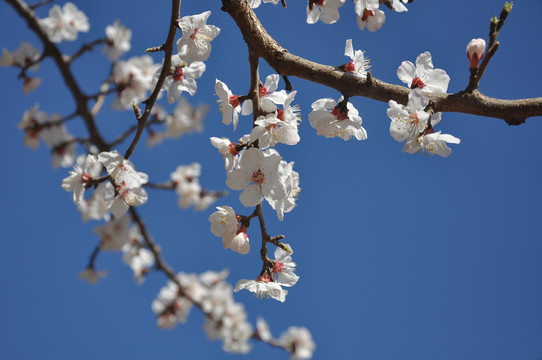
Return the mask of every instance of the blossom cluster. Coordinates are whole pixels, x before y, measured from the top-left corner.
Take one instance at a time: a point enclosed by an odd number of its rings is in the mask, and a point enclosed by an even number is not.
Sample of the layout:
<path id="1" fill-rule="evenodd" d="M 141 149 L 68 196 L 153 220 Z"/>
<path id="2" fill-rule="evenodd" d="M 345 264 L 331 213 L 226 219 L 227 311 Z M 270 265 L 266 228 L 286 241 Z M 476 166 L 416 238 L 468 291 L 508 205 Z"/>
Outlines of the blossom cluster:
<path id="1" fill-rule="evenodd" d="M 0 66 L 6 67 L 11 66 L 18 67 L 27 70 L 37 71 L 39 68 L 39 62 L 41 55 L 39 49 L 35 48 L 30 44 L 26 42 L 22 42 L 18 49 L 12 52 L 4 48 L 0 60 Z M 25 95 L 34 90 L 41 84 L 43 78 L 35 77 L 29 77 L 25 70 L 23 73 L 23 92 Z"/>
<path id="2" fill-rule="evenodd" d="M 250 339 L 257 336 L 260 340 L 280 346 L 292 353 L 292 359 L 307 359 L 311 357 L 315 347 L 311 334 L 306 328 L 298 327 L 291 327 L 276 340 L 272 337 L 267 324 L 263 318 L 258 319 L 255 331 L 249 322 L 243 305 L 234 301 L 231 285 L 225 281 L 228 275 L 228 271 L 224 270 L 220 272 L 208 271 L 201 274 L 189 274 L 182 272 L 177 274 L 174 281 L 169 280 L 165 287 L 161 288 L 156 299 L 152 302 L 152 309 L 157 317 L 157 325 L 161 328 L 171 328 L 186 321 L 191 309 L 195 306 L 199 307 L 207 314 L 203 328 L 210 340 L 222 340 L 222 346 L 225 351 L 239 353 L 246 353 L 250 351 L 251 347 Z"/>
<path id="3" fill-rule="evenodd" d="M 198 163 L 194 163 L 190 165 L 182 165 L 177 167 L 170 177 L 173 182 L 175 190 L 179 198 L 179 206 L 184 209 L 185 209 L 193 205 L 195 210 L 205 210 L 221 196 L 221 193 L 213 192 L 203 189 L 199 182 L 199 178 L 201 174 L 201 165 Z"/>
<path id="4" fill-rule="evenodd" d="M 116 150 L 111 152 L 102 152 L 96 155 L 91 154 L 79 157 L 78 162 L 70 173 L 70 176 L 63 180 L 62 184 L 63 190 L 75 192 L 73 197 L 75 204 L 80 204 L 84 198 L 84 193 L 92 182 L 96 181 L 102 170 L 102 165 L 107 172 L 109 181 L 100 183 L 99 187 L 93 192 L 93 197 L 89 199 L 92 203 L 97 202 L 103 206 L 84 206 L 79 210 L 98 211 L 98 213 L 87 214 L 89 218 L 107 218 L 106 214 L 108 210 L 117 219 L 121 218 L 128 210 L 130 206 L 139 206 L 145 203 L 148 197 L 146 192 L 142 185 L 148 182 L 148 178 L 147 174 L 141 172 L 137 172 L 132 162 L 123 158 Z"/>
<path id="5" fill-rule="evenodd" d="M 409 61 L 405 61 L 398 67 L 397 74 L 400 80 L 407 84 L 410 89 L 407 105 L 402 105 L 393 100 L 389 100 L 388 116 L 391 120 L 390 129 L 391 136 L 399 142 L 406 141 L 402 151 L 412 154 L 418 152 L 428 153 L 431 155 L 435 154 L 445 157 L 449 156 L 452 150 L 445 144 L 450 143 L 458 144 L 461 140 L 449 134 L 442 134 L 441 131 L 435 132 L 434 127 L 441 121 L 441 113 L 435 113 L 428 108 L 429 100 L 427 94 L 436 93 L 446 93 L 450 79 L 446 72 L 441 69 L 434 69 L 430 52 L 424 52 L 417 57 L 415 65 Z"/>
<path id="6" fill-rule="evenodd" d="M 277 213 L 278 218 L 282 221 L 284 213 L 292 210 L 295 205 L 295 199 L 300 191 L 299 184 L 299 174 L 292 169 L 293 163 L 287 163 L 273 147 L 279 143 L 294 145 L 298 143 L 300 139 L 298 132 L 299 108 L 291 105 L 297 92 L 287 93 L 283 90 L 277 91 L 279 79 L 277 73 L 267 76 L 265 83 L 259 85 L 258 94 L 262 114 L 254 122 L 254 126 L 250 134 L 244 136 L 242 142 L 238 146 L 227 138 L 211 138 L 212 143 L 224 157 L 227 174 L 226 184 L 233 190 L 243 190 L 239 198 L 243 205 L 250 207 L 258 205 L 265 199 Z M 215 90 L 220 99 L 223 122 L 228 125 L 232 123 L 235 129 L 237 125 L 239 115 L 250 115 L 253 111 L 252 99 L 245 100 L 241 106 L 239 95 L 233 95 L 225 83 L 216 80 Z"/>
<path id="7" fill-rule="evenodd" d="M 358 140 L 363 140 L 367 139 L 367 132 L 362 126 L 362 120 L 357 109 L 349 102 L 347 98 L 341 97 L 338 102 L 330 98 L 325 98 L 317 100 L 311 105 L 312 111 L 309 115 L 309 121 L 312 127 L 317 130 L 317 135 L 322 135 L 328 138 L 335 137 L 339 137 L 346 141 L 354 137 Z M 369 60 L 365 58 L 363 51 L 359 50 L 353 51 L 352 39 L 347 39 L 345 47 L 345 56 L 349 57 L 351 61 L 341 67 L 344 72 L 361 79 L 367 79 L 367 75 L 369 67 Z"/>
<path id="8" fill-rule="evenodd" d="M 207 315 L 205 322 L 204 329 L 210 339 L 222 339 L 224 351 L 246 353 L 250 350 L 249 341 L 253 333 L 252 325 L 247 322 L 247 316 L 242 304 L 234 302 L 231 285 L 224 281 L 228 274 L 226 270 L 221 272 L 208 271 L 199 275 L 180 272 L 176 277 L 176 283 L 170 280 L 160 291 L 157 298 L 152 302 L 152 308 L 157 316 L 157 325 L 162 328 L 170 328 L 181 322 L 185 322 L 190 310 L 195 304 L 203 310 Z"/>
<path id="9" fill-rule="evenodd" d="M 165 125 L 165 131 L 161 132 L 153 130 L 149 127 L 149 136 L 146 144 L 150 147 L 162 142 L 164 139 L 173 138 L 179 138 L 184 135 L 203 131 L 203 121 L 209 109 L 208 105 L 200 105 L 197 107 L 192 106 L 184 97 L 181 97 L 172 113 L 168 114 L 164 108 L 159 105 L 155 105 L 151 112 L 152 117 L 151 122 L 154 122 Z"/>
<path id="10" fill-rule="evenodd" d="M 51 148 L 52 160 L 52 166 L 57 169 L 59 166 L 66 167 L 72 166 L 76 156 L 76 146 L 77 140 L 73 135 L 69 133 L 66 127 L 64 126 L 62 117 L 58 114 L 53 114 L 49 115 L 45 112 L 40 110 L 38 104 L 24 113 L 22 118 L 17 127 L 25 132 L 23 143 L 33 149 L 38 147 L 41 139 L 45 145 Z"/>
<path id="11" fill-rule="evenodd" d="M 372 32 L 381 28 L 385 21 L 385 13 L 379 9 L 380 0 L 354 0 L 355 10 L 358 27 L 362 30 L 367 29 Z M 326 24 L 332 24 L 338 21 L 340 17 L 339 9 L 346 3 L 346 0 L 308 0 L 307 11 L 307 23 L 314 24 L 319 20 Z M 404 4 L 408 0 L 392 0 L 391 5 L 396 12 L 401 12 L 408 11 Z"/>
<path id="12" fill-rule="evenodd" d="M 95 227 L 94 232 L 100 237 L 99 250 L 104 251 L 123 252 L 122 261 L 132 269 L 136 281 L 140 284 L 144 281 L 144 277 L 152 268 L 155 262 L 155 258 L 152 252 L 146 245 L 140 230 L 139 226 L 135 225 L 130 226 L 130 219 L 127 215 L 121 218 L 112 220 L 104 225 Z M 97 283 L 99 278 L 106 275 L 106 271 L 96 271 L 93 264 L 89 264 L 79 275 L 79 279 L 84 279 L 91 284 Z"/>
<path id="13" fill-rule="evenodd" d="M 254 280 L 243 279 L 238 281 L 234 290 L 236 292 L 243 289 L 247 289 L 251 292 L 255 293 L 256 297 L 262 298 L 266 298 L 270 297 L 284 303 L 288 291 L 281 287 L 290 287 L 296 284 L 300 277 L 294 273 L 296 265 L 291 258 L 293 251 L 289 244 L 282 244 L 283 248 L 277 247 L 275 251 L 275 260 L 272 261 L 273 265 L 270 275 L 267 273 L 260 275 Z"/>
<path id="14" fill-rule="evenodd" d="M 294 162 L 286 162 L 275 148 L 276 144 L 295 145 L 300 141 L 298 130 L 300 115 L 299 107 L 293 104 L 297 91 L 288 93 L 284 90 L 278 90 L 279 77 L 276 73 L 266 77 L 265 82 L 258 85 L 256 96 L 258 104 L 258 116 L 254 118 L 251 133 L 245 135 L 236 143 L 227 138 L 212 137 L 211 142 L 224 158 L 227 175 L 226 184 L 233 190 L 241 191 L 239 199 L 244 206 L 251 207 L 259 206 L 265 200 L 276 211 L 278 219 L 282 221 L 285 213 L 290 212 L 296 205 L 296 199 L 300 191 L 299 182 L 299 174 L 293 170 Z M 290 246 L 276 241 L 277 248 L 275 261 L 264 257 L 264 271 L 254 280 L 239 280 L 234 291 L 245 289 L 255 293 L 258 297 L 270 297 L 283 302 L 287 293 L 282 287 L 295 285 L 299 277 L 293 273 L 295 265 L 289 256 L 292 252 Z M 209 218 L 212 234 L 222 238 L 223 247 L 241 254 L 247 254 L 250 250 L 250 239 L 247 231 L 251 218 L 236 213 L 231 206 L 219 206 Z M 225 83 L 217 79 L 214 87 L 219 100 L 223 123 L 237 128 L 240 116 L 251 115 L 255 110 L 253 100 L 247 96 L 234 95 Z"/>
<path id="15" fill-rule="evenodd" d="M 295 360 L 300 359 L 309 359 L 311 358 L 316 346 L 309 331 L 303 327 L 292 326 L 287 331 L 282 334 L 278 340 L 274 339 L 267 323 L 263 318 L 258 318 L 256 326 L 257 336 L 265 342 L 274 343 L 286 349 L 292 353 L 291 359 Z"/>

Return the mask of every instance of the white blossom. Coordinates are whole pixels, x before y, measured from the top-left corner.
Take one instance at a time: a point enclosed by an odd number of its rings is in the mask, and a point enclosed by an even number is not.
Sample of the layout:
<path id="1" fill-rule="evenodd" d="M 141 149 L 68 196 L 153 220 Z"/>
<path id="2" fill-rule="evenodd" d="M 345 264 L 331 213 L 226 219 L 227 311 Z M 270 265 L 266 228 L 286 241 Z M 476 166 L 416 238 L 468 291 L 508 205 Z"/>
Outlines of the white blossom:
<path id="1" fill-rule="evenodd" d="M 345 65 L 345 71 L 361 78 L 364 79 L 367 77 L 367 71 L 370 67 L 369 64 L 369 60 L 364 58 L 364 52 L 360 50 L 353 51 L 352 39 L 347 39 L 345 47 L 345 56 L 351 57 L 351 61 Z"/>
<path id="2" fill-rule="evenodd" d="M 385 13 L 379 9 L 379 0 L 354 0 L 355 4 L 355 11 L 358 16 L 357 21 L 358 27 L 363 31 L 366 27 L 369 31 L 373 32 L 381 28 L 385 21 Z"/>
<path id="3" fill-rule="evenodd" d="M 101 240 L 100 245 L 100 250 L 105 251 L 120 251 L 123 245 L 127 243 L 130 239 L 129 229 L 130 221 L 130 216 L 123 216 L 122 218 L 116 219 L 110 221 L 104 225 L 94 227 L 94 232 L 99 236 Z"/>
<path id="4" fill-rule="evenodd" d="M 426 51 L 417 57 L 415 65 L 409 61 L 403 61 L 397 70 L 397 74 L 400 80 L 407 84 L 408 87 L 413 88 L 419 88 L 428 93 L 446 93 L 450 79 L 450 78 L 444 70 L 440 69 L 434 69 L 430 52 Z"/>
<path id="5" fill-rule="evenodd" d="M 186 58 L 192 61 L 204 61 L 208 59 L 211 51 L 211 41 L 220 33 L 220 29 L 218 27 L 211 25 L 207 25 L 207 20 L 211 13 L 210 11 L 207 11 L 198 15 L 186 16 L 180 19 L 179 26 L 182 31 L 182 38 L 178 40 L 177 47 L 179 54 L 182 58 Z"/>
<path id="6" fill-rule="evenodd" d="M 346 0 L 318 0 L 311 4 L 309 3 L 307 7 L 307 23 L 312 24 L 316 23 L 319 20 L 327 24 L 332 24 L 336 22 L 340 17 L 338 9 L 345 4 Z"/>
<path id="7" fill-rule="evenodd" d="M 284 347 L 292 352 L 290 359 L 293 360 L 309 359 L 311 358 L 316 346 L 309 331 L 303 327 L 297 327 L 291 326 L 286 332 L 282 334 L 278 342 Z"/>
<path id="8" fill-rule="evenodd" d="M 195 94 L 197 90 L 197 84 L 195 80 L 201 77 L 206 68 L 205 64 L 201 61 L 192 61 L 189 65 L 177 55 L 173 55 L 171 59 L 171 68 L 172 74 L 167 76 L 162 86 L 162 90 L 167 90 L 168 103 L 172 103 L 178 100 L 184 90 L 191 95 Z M 154 80 L 157 81 L 159 77 L 162 68 L 159 68 L 155 73 Z"/>
<path id="9" fill-rule="evenodd" d="M 300 277 L 294 273 L 296 265 L 292 260 L 291 255 L 293 254 L 293 250 L 289 244 L 282 244 L 290 251 L 287 251 L 280 247 L 277 247 L 274 253 L 275 261 L 272 273 L 272 279 L 276 282 L 282 286 L 290 287 L 296 284 Z"/>
<path id="10" fill-rule="evenodd" d="M 97 156 L 89 154 L 86 156 L 82 156 L 77 159 L 77 163 L 74 167 L 74 169 L 69 172 L 70 176 L 62 180 L 62 188 L 68 192 L 73 191 L 73 199 L 74 203 L 79 203 L 83 198 L 84 193 L 86 189 L 85 187 L 89 182 L 92 179 L 99 176 L 102 167 L 98 160 Z"/>
<path id="11" fill-rule="evenodd" d="M 265 83 L 262 85 L 260 82 L 259 86 L 258 91 L 260 103 L 260 107 L 263 112 L 273 112 L 277 110 L 277 105 L 282 105 L 285 103 L 287 96 L 285 90 L 277 91 L 279 80 L 279 74 L 271 74 L 266 77 Z M 250 115 L 253 111 L 253 107 L 252 100 L 249 99 L 243 102 L 242 109 L 242 115 Z"/>
<path id="12" fill-rule="evenodd" d="M 227 138 L 223 138 L 211 137 L 210 139 L 213 146 L 217 148 L 219 153 L 222 154 L 225 162 L 225 167 L 228 172 L 238 165 L 239 157 L 237 149 L 236 144 L 232 142 Z"/>
<path id="13" fill-rule="evenodd" d="M 160 66 L 160 64 L 155 64 L 151 56 L 147 55 L 143 55 L 138 57 L 133 57 L 125 61 L 117 61 L 113 69 L 112 78 L 118 88 L 118 93 L 111 107 L 118 110 L 124 110 L 131 109 L 134 102 L 138 103 L 146 99 L 148 91 L 152 89 L 154 85 L 153 80 L 153 75 Z"/>
<path id="14" fill-rule="evenodd" d="M 326 137 L 339 137 L 346 141 L 354 137 L 359 140 L 364 140 L 368 137 L 365 129 L 361 126 L 362 120 L 356 108 L 349 102 L 346 105 L 346 109 L 339 104 L 344 100 L 341 96 L 338 105 L 335 100 L 328 98 L 319 99 L 311 105 L 312 111 L 309 115 L 309 121 L 312 127 L 316 129 L 318 135 L 322 135 Z"/>
<path id="15" fill-rule="evenodd" d="M 233 209 L 229 206 L 216 207 L 219 209 L 208 218 L 211 223 L 211 232 L 218 237 L 222 237 L 223 247 L 226 249 L 230 249 L 241 254 L 247 254 L 250 250 L 249 236 L 246 233 L 246 227 L 242 226 L 238 230 L 238 222 L 237 217 Z"/>
<path id="16" fill-rule="evenodd" d="M 107 276 L 107 272 L 105 271 L 96 271 L 94 268 L 90 267 L 86 267 L 82 272 L 78 274 L 78 279 L 87 281 L 90 285 L 94 285 L 98 282 L 99 278 L 103 278 Z"/>
<path id="17" fill-rule="evenodd" d="M 2 52 L 2 56 L 0 59 L 0 65 L 5 67 L 10 66 L 24 67 L 34 62 L 39 59 L 41 55 L 39 49 L 35 48 L 30 44 L 26 42 L 22 42 L 17 50 L 10 52 L 4 48 Z M 36 63 L 28 69 L 38 70 L 39 66 L 39 63 Z"/>
<path id="18" fill-rule="evenodd" d="M 115 61 L 123 54 L 127 52 L 131 49 L 131 42 L 132 31 L 128 27 L 121 25 L 117 19 L 112 25 L 108 25 L 105 30 L 106 36 L 106 44 L 103 49 L 103 53 L 107 55 L 110 61 Z"/>
<path id="19" fill-rule="evenodd" d="M 284 303 L 288 291 L 283 289 L 278 283 L 272 282 L 268 276 L 260 276 L 255 280 L 251 280 L 243 279 L 238 281 L 235 287 L 234 292 L 245 289 L 256 294 L 256 297 L 261 299 L 270 297 Z"/>
<path id="20" fill-rule="evenodd" d="M 231 124 L 233 121 L 234 130 L 236 129 L 238 121 L 239 114 L 242 110 L 239 99 L 239 96 L 233 94 L 227 86 L 226 84 L 217 79 L 216 78 L 215 89 L 216 93 L 219 97 L 220 108 L 219 108 L 223 118 L 222 122 L 227 125 Z"/>
<path id="21" fill-rule="evenodd" d="M 232 190 L 243 190 L 239 198 L 243 205 L 249 207 L 258 205 L 263 199 L 263 197 L 271 199 L 280 198 L 284 197 L 284 190 L 278 182 L 278 168 L 281 158 L 277 151 L 273 149 L 269 149 L 264 152 L 255 148 L 251 148 L 243 152 L 238 168 L 228 172 L 228 176 L 226 183 Z"/>
<path id="22" fill-rule="evenodd" d="M 46 33 L 52 42 L 57 43 L 63 40 L 72 41 L 76 40 L 78 32 L 88 32 L 90 27 L 86 15 L 81 11 L 72 3 L 68 2 L 61 8 L 60 6 L 56 5 L 51 8 L 49 12 L 49 17 L 39 20 L 39 24 Z"/>
<path id="23" fill-rule="evenodd" d="M 124 244 L 121 249 L 123 253 L 123 262 L 129 265 L 134 274 L 136 280 L 140 285 L 144 280 L 144 276 L 154 264 L 155 260 L 152 251 L 144 247 L 144 240 L 139 228 L 140 227 L 135 225 L 130 228 L 129 233 L 130 241 Z"/>
<path id="24" fill-rule="evenodd" d="M 47 122 L 48 116 L 44 111 L 40 111 L 37 104 L 32 108 L 24 112 L 23 116 L 17 127 L 25 132 L 25 136 L 23 140 L 23 143 L 33 149 L 36 149 L 39 145 L 39 140 L 42 134 L 43 127 Z"/>

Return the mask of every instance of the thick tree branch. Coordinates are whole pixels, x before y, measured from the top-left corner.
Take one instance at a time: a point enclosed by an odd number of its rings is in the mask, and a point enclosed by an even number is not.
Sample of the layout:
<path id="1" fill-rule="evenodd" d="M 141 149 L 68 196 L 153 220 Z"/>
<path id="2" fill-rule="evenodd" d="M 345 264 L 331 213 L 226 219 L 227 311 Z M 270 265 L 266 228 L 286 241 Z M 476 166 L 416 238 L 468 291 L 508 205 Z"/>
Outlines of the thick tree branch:
<path id="1" fill-rule="evenodd" d="M 267 32 L 246 1 L 238 0 L 222 0 L 222 10 L 226 11 L 234 20 L 241 31 L 245 41 L 250 49 L 264 59 L 282 76 L 294 76 L 327 86 L 335 89 L 341 93 L 350 96 L 360 96 L 384 102 L 394 100 L 402 104 L 407 104 L 409 89 L 405 87 L 386 83 L 373 77 L 371 81 L 359 78 L 339 70 L 333 66 L 323 65 L 292 54 L 278 44 Z M 514 100 L 505 100 L 488 97 L 475 90 L 471 95 L 462 92 L 455 94 L 428 94 L 434 106 L 435 111 L 464 113 L 492 117 L 505 120 L 509 125 L 518 125 L 524 122 L 528 117 L 537 116 L 542 116 L 542 98 L 537 98 Z"/>

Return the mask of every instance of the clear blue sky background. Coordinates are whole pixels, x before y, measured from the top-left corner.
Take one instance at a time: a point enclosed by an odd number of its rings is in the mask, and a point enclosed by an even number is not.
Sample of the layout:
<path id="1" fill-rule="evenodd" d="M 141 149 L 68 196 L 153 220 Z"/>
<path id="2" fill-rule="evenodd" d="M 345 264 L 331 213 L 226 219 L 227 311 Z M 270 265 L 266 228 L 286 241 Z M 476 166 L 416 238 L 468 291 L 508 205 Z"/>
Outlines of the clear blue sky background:
<path id="1" fill-rule="evenodd" d="M 292 324 L 309 327 L 317 344 L 315 359 L 404 359 L 475 360 L 540 359 L 542 355 L 542 316 L 541 155 L 542 118 L 531 118 L 522 126 L 510 127 L 501 120 L 446 112 L 438 129 L 462 139 L 448 159 L 405 154 L 389 134 L 388 104 L 353 97 L 369 136 L 366 141 L 319 138 L 307 122 L 311 103 L 321 97 L 340 97 L 336 91 L 292 77 L 303 118 L 300 129 L 301 141 L 296 147 L 279 146 L 277 150 L 300 174 L 302 191 L 297 206 L 281 223 L 268 205 L 263 206 L 270 234 L 283 234 L 294 249 L 300 280 L 291 290 L 285 303 L 257 300 L 248 292 L 236 293 L 235 299 L 245 304 L 251 322 L 264 315 L 276 337 Z M 22 145 L 23 134 L 16 127 L 24 111 L 38 103 L 48 113 L 70 114 L 75 107 L 51 60 L 44 61 L 38 74 L 45 79 L 40 89 L 24 97 L 14 69 L 0 69 L 0 85 L 3 131 L 1 137 L 2 177 L 0 276 L 2 286 L 0 309 L 0 359 L 274 359 L 288 358 L 285 352 L 257 343 L 249 356 L 224 354 L 220 342 L 209 342 L 202 330 L 203 316 L 194 310 L 186 323 L 171 330 L 157 330 L 150 304 L 166 281 L 162 274 L 152 274 L 138 287 L 117 253 L 100 253 L 96 267 L 109 270 L 109 277 L 93 287 L 77 279 L 98 239 L 92 230 L 96 223 L 83 223 L 69 195 L 59 185 L 69 169 L 51 170 L 48 150 L 42 145 L 36 152 Z M 351 1 L 341 9 L 341 19 L 336 25 L 305 24 L 305 1 L 290 0 L 288 9 L 264 4 L 256 12 L 272 36 L 291 52 L 329 65 L 345 64 L 344 45 L 348 38 L 371 59 L 373 76 L 400 85 L 395 71 L 403 60 L 415 61 L 418 54 L 430 50 L 436 67 L 446 70 L 451 78 L 448 92 L 464 90 L 469 78 L 465 47 L 471 38 L 487 37 L 490 17 L 501 10 L 504 1 L 415 1 L 404 14 L 388 12 L 385 26 L 375 34 L 358 30 Z M 239 94 L 249 89 L 248 55 L 240 33 L 228 15 L 220 11 L 220 1 L 184 1 L 182 15 L 213 11 L 209 21 L 221 29 L 197 93 L 189 102 L 211 104 L 204 132 L 148 149 L 141 143 L 132 158 L 138 169 L 149 174 L 152 182 L 165 182 L 177 165 L 199 161 L 204 168 L 200 182 L 208 189 L 226 189 L 222 159 L 207 139 L 212 136 L 237 138 L 251 129 L 250 121 L 243 119 L 236 133 L 222 124 L 213 87 L 217 77 Z M 214 209 L 198 213 L 178 209 L 175 193 L 149 190 L 149 202 L 140 209 L 154 238 L 162 246 L 166 260 L 178 271 L 199 272 L 229 268 L 232 285 L 242 278 L 254 278 L 260 270 L 258 223 L 251 225 L 252 251 L 246 257 L 223 249 L 219 238 L 212 236 L 207 218 Z M 482 80 L 480 90 L 489 96 L 508 99 L 542 96 L 540 0 L 517 1 L 499 39 L 502 44 Z M 91 32 L 80 36 L 82 42 L 103 36 L 105 26 L 117 19 L 133 29 L 132 51 L 126 57 L 143 54 L 143 49 L 163 43 L 169 19 L 170 2 L 113 1 L 74 1 L 90 18 Z M 5 2 L 0 2 L 0 46 L 14 51 L 24 39 L 39 47 L 37 39 Z M 106 76 L 110 65 L 98 48 L 75 64 L 76 75 L 86 92 L 93 93 Z M 109 111 L 110 100 L 99 115 L 98 125 L 108 139 L 135 122 L 133 113 Z M 237 191 L 217 203 L 232 206 L 240 213 L 251 213 L 239 203 Z M 68 123 L 73 134 L 85 135 L 79 119 Z M 79 48 L 80 42 L 60 44 L 68 54 Z M 262 64 L 262 78 L 272 71 Z M 47 8 L 38 11 L 45 18 Z"/>

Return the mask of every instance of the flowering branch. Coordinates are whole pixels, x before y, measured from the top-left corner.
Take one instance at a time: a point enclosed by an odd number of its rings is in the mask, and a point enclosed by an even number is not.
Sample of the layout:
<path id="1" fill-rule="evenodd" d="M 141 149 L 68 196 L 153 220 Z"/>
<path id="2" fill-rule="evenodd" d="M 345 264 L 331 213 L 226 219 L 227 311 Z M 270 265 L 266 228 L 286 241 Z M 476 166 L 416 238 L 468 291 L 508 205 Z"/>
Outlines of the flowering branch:
<path id="1" fill-rule="evenodd" d="M 384 82 L 373 77 L 371 81 L 358 77 L 350 76 L 334 67 L 317 63 L 295 55 L 282 47 L 269 35 L 247 2 L 236 0 L 222 0 L 222 10 L 226 12 L 233 18 L 243 35 L 245 41 L 250 49 L 267 61 L 269 65 L 282 76 L 294 76 L 333 88 L 346 95 L 366 97 L 375 100 L 387 102 L 392 99 L 400 103 L 408 103 L 409 88 Z M 471 93 L 462 92 L 455 94 L 428 94 L 429 98 L 434 105 L 435 112 L 457 112 L 492 117 L 502 119 L 511 125 L 518 125 L 525 122 L 527 118 L 535 116 L 542 116 L 542 97 L 516 100 L 506 100 L 487 97 L 476 90 Z"/>
<path id="2" fill-rule="evenodd" d="M 143 115 L 138 120 L 138 127 L 134 138 L 131 144 L 127 150 L 124 157 L 125 159 L 129 159 L 133 152 L 142 134 L 149 116 L 157 98 L 162 88 L 164 82 L 169 73 L 171 65 L 171 60 L 177 27 L 180 17 L 180 0 L 172 0 L 172 9 L 168 35 L 163 47 L 164 51 L 164 60 L 162 69 L 154 89 L 149 98 L 143 102 L 146 106 Z"/>
<path id="3" fill-rule="evenodd" d="M 94 117 L 90 111 L 87 103 L 88 99 L 79 86 L 72 73 L 70 67 L 70 62 L 65 60 L 57 46 L 50 40 L 48 36 L 40 26 L 38 19 L 33 10 L 21 0 L 6 0 L 20 15 L 24 19 L 31 30 L 37 35 L 44 46 L 44 54 L 50 55 L 54 60 L 75 102 L 77 110 L 76 111 L 82 118 L 89 133 L 91 141 L 97 146 L 100 151 L 105 151 L 108 149 L 104 140 L 101 136 L 95 124 Z"/>

